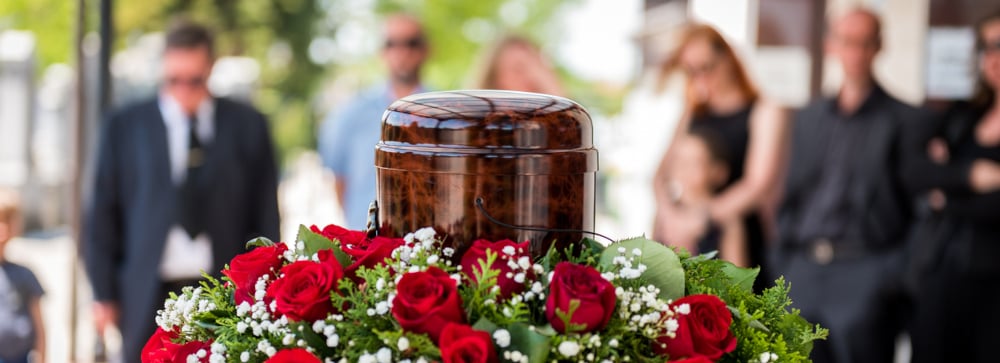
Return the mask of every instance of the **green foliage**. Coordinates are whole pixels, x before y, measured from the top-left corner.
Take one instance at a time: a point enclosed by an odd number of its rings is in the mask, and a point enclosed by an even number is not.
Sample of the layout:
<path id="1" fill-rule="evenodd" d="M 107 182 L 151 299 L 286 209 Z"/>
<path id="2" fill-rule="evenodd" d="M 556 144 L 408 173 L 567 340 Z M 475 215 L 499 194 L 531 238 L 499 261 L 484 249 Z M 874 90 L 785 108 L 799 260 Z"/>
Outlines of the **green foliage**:
<path id="1" fill-rule="evenodd" d="M 2 0 L 0 4 L 0 31 L 8 29 L 27 30 L 34 33 L 37 53 L 40 66 L 36 71 L 41 72 L 45 66 L 55 63 L 69 63 L 74 52 L 75 23 L 77 16 L 76 1 L 62 0 Z"/>
<path id="2" fill-rule="evenodd" d="M 249 250 L 250 249 L 256 247 L 263 247 L 272 246 L 276 244 L 269 239 L 265 237 L 258 237 L 249 241 L 245 244 L 245 248 Z"/>
<path id="3" fill-rule="evenodd" d="M 757 269 L 742 269 L 724 261 L 697 256 L 691 257 L 685 254 L 680 257 L 687 275 L 686 286 L 689 294 L 716 294 L 730 307 L 734 320 L 731 329 L 740 343 L 735 351 L 723 357 L 722 362 L 747 362 L 757 358 L 763 353 L 768 352 L 776 354 L 782 362 L 807 362 L 813 341 L 826 338 L 827 330 L 817 325 L 812 325 L 800 317 L 797 309 L 789 309 L 792 302 L 788 296 L 788 287 L 783 279 L 778 279 L 773 287 L 766 289 L 759 295 L 752 293 L 752 278 L 757 276 Z"/>

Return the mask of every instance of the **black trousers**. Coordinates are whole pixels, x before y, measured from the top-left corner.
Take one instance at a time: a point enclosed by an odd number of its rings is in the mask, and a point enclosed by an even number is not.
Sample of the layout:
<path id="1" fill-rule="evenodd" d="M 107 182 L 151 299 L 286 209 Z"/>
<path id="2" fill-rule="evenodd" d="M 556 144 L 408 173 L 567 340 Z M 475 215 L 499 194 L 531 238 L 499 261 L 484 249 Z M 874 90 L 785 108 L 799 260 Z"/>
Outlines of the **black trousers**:
<path id="1" fill-rule="evenodd" d="M 1000 261 L 1000 236 L 967 230 L 955 234 L 948 239 L 943 249 L 940 264 L 930 271 L 921 275 L 921 280 L 914 284 L 915 306 L 912 335 L 914 363 L 933 362 L 998 362 L 997 344 L 1000 344 Z"/>
<path id="2" fill-rule="evenodd" d="M 817 323 L 830 330 L 828 340 L 815 342 L 811 358 L 817 363 L 892 362 L 895 351 L 895 340 L 904 329 L 909 309 L 909 303 L 904 291 L 901 277 L 902 251 L 891 250 L 822 264 L 806 253 L 776 252 L 771 266 L 791 284 L 790 296 L 793 301 L 792 307 L 800 309 L 803 317 L 813 323 Z"/>

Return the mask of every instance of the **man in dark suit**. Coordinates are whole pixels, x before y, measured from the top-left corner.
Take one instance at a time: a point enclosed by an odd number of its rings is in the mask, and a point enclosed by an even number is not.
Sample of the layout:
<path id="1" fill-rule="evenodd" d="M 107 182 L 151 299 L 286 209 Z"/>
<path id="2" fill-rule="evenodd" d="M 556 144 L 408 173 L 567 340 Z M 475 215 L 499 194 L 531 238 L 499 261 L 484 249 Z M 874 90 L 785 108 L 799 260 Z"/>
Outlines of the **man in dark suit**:
<path id="1" fill-rule="evenodd" d="M 100 141 L 94 189 L 86 214 L 84 254 L 96 301 L 94 311 L 98 332 L 102 334 L 107 324 L 116 324 L 123 335 L 123 357 L 125 362 L 138 362 L 143 345 L 155 329 L 154 317 L 168 293 L 196 283 L 203 271 L 215 274 L 234 256 L 242 252 L 247 239 L 260 236 L 276 239 L 279 234 L 276 187 L 277 175 L 267 123 L 264 116 L 248 106 L 211 96 L 206 85 L 214 62 L 213 37 L 205 27 L 180 21 L 166 34 L 166 48 L 163 54 L 163 82 L 158 97 L 121 110 L 107 120 Z"/>
<path id="2" fill-rule="evenodd" d="M 779 239 L 774 264 L 791 284 L 791 298 L 807 319 L 830 328 L 829 340 L 816 343 L 812 356 L 815 362 L 891 362 L 902 319 L 901 268 L 904 241 L 911 214 L 910 198 L 904 191 L 900 177 L 902 152 L 901 130 L 920 116 L 918 110 L 891 97 L 874 79 L 872 65 L 881 46 L 879 18 L 868 10 L 854 9 L 831 22 L 826 42 L 827 52 L 838 60 L 844 72 L 843 86 L 835 96 L 815 101 L 798 114 L 794 126 L 791 159 L 784 202 L 779 213 Z"/>

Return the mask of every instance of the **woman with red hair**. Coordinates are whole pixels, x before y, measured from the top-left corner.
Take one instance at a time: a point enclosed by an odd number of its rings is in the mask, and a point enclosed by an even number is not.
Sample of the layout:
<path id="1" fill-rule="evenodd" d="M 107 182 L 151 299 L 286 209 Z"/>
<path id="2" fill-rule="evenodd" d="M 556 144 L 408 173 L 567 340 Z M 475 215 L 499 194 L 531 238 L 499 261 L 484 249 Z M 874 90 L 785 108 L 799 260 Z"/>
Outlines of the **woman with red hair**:
<path id="1" fill-rule="evenodd" d="M 697 252 L 718 250 L 722 258 L 743 266 L 759 266 L 763 260 L 766 211 L 773 207 L 778 195 L 789 136 L 788 118 L 783 108 L 762 98 L 735 51 L 718 31 L 708 25 L 694 24 L 685 29 L 674 52 L 663 64 L 659 81 L 662 86 L 670 76 L 680 71 L 686 78 L 686 98 L 684 114 L 678 124 L 675 139 L 693 131 L 712 134 L 722 141 L 730 175 L 709 202 L 696 205 L 680 204 L 684 191 L 675 181 L 678 172 L 670 167 L 678 155 L 671 144 L 662 160 L 654 180 L 654 191 L 658 201 L 653 237 L 663 242 Z M 720 233 L 743 233 L 743 238 L 711 238 L 716 226 L 735 225 L 742 221 L 742 228 L 724 229 Z M 742 246 L 724 241 L 742 241 Z"/>

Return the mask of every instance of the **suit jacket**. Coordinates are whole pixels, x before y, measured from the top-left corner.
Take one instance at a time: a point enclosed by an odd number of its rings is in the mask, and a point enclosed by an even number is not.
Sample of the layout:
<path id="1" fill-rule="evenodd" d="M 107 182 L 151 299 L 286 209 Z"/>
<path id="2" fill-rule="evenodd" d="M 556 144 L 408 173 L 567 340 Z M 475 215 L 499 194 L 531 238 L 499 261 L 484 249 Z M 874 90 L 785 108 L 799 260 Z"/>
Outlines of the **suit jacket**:
<path id="1" fill-rule="evenodd" d="M 120 327 L 128 341 L 132 335 L 142 334 L 153 321 L 157 308 L 161 307 L 159 266 L 168 230 L 176 222 L 174 215 L 178 187 L 172 182 L 165 125 L 156 98 L 124 109 L 114 114 L 105 124 L 101 134 L 93 193 L 85 215 L 84 256 L 96 300 L 117 302 L 120 307 Z M 216 99 L 214 140 L 205 147 L 206 158 L 203 172 L 211 184 L 206 202 L 206 231 L 212 242 L 213 265 L 210 273 L 216 274 L 234 256 L 244 251 L 245 241 L 262 235 L 276 240 L 279 232 L 276 187 L 277 173 L 267 123 L 264 116 L 250 107 L 225 99 Z M 129 362 L 137 357 L 125 357 Z M 149 337 L 136 337 L 144 341 Z"/>
<path id="2" fill-rule="evenodd" d="M 860 182 L 853 183 L 847 195 L 850 212 L 861 225 L 863 241 L 856 241 L 873 250 L 898 245 L 902 242 L 911 217 L 911 200 L 902 183 L 901 174 L 904 158 L 912 157 L 905 152 L 901 133 L 902 129 L 924 117 L 917 109 L 893 98 L 877 85 L 869 98 L 857 112 L 865 112 L 863 120 L 856 121 L 871 123 L 862 143 L 864 157 L 855 159 L 851 166 Z M 837 107 L 835 98 L 825 98 L 813 102 L 804 109 L 797 113 L 793 130 L 791 155 L 784 199 L 779 212 L 779 244 L 790 248 L 810 241 L 795 241 L 795 229 L 800 222 L 803 212 L 810 207 L 807 202 L 807 195 L 815 190 L 824 167 L 833 122 L 837 122 L 835 114 Z"/>

